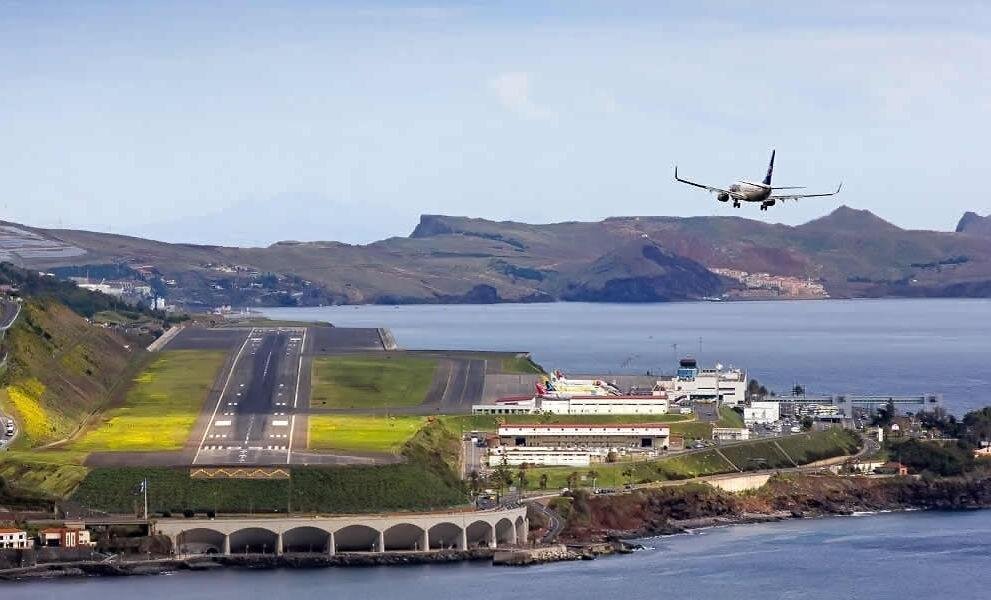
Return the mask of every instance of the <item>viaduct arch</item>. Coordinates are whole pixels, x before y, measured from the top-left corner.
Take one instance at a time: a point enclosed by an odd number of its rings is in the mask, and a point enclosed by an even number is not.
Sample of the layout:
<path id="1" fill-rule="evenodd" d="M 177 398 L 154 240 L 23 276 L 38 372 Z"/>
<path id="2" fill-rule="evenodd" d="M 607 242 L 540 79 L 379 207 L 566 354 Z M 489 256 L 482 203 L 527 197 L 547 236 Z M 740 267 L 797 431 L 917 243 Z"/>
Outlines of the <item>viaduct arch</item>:
<path id="1" fill-rule="evenodd" d="M 286 552 L 316 552 L 331 555 L 342 552 L 435 551 L 452 549 L 461 550 L 527 543 L 528 523 L 525 506 L 487 511 L 377 515 L 353 515 L 321 517 L 224 518 L 211 520 L 161 519 L 154 524 L 155 531 L 170 538 L 178 554 L 226 554 L 259 553 L 280 555 Z"/>

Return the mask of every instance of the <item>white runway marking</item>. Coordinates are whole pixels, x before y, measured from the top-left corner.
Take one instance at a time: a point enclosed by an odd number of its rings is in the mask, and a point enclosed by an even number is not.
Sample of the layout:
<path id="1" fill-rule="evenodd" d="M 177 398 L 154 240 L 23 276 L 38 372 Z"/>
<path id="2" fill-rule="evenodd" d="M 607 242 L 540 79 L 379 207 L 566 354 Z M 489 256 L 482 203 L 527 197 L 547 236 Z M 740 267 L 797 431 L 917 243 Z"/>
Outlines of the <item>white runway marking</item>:
<path id="1" fill-rule="evenodd" d="M 215 419 L 227 390 L 229 384 L 235 370 L 238 362 L 254 330 L 252 329 L 236 354 L 230 370 L 226 379 L 219 398 L 208 422 L 205 428 L 199 445 L 193 459 L 192 464 L 196 464 L 200 453 L 206 440 L 210 429 L 210 425 Z"/>

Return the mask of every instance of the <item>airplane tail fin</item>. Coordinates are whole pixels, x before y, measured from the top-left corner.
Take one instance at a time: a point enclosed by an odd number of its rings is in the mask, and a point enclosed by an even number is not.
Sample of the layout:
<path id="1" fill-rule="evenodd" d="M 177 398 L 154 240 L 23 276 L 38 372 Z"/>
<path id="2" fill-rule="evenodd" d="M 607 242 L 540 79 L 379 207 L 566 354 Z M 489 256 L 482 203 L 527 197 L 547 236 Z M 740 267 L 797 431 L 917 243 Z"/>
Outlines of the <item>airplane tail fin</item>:
<path id="1" fill-rule="evenodd" d="M 766 185 L 770 185 L 771 183 L 773 172 L 775 154 L 775 150 L 772 150 L 772 153 L 766 176 L 765 177 L 763 183 Z"/>

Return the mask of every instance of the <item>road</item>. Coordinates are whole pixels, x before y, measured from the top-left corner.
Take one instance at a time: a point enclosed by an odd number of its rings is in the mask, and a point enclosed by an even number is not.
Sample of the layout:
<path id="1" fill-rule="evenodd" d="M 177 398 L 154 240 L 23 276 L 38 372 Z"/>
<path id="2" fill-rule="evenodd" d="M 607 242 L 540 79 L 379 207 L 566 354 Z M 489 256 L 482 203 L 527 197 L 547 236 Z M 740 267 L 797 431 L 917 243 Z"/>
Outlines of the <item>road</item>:
<path id="1" fill-rule="evenodd" d="M 0 331 L 5 331 L 11 327 L 16 320 L 21 310 L 21 304 L 22 303 L 10 300 L 3 301 L 0 301 Z"/>
<path id="2" fill-rule="evenodd" d="M 252 329 L 238 350 L 216 404 L 208 409 L 212 411 L 210 421 L 203 433 L 193 461 L 195 465 L 266 464 L 288 464 L 291 459 L 296 420 L 295 412 L 300 402 L 299 384 L 302 377 L 302 354 L 307 335 L 306 328 L 275 327 Z"/>

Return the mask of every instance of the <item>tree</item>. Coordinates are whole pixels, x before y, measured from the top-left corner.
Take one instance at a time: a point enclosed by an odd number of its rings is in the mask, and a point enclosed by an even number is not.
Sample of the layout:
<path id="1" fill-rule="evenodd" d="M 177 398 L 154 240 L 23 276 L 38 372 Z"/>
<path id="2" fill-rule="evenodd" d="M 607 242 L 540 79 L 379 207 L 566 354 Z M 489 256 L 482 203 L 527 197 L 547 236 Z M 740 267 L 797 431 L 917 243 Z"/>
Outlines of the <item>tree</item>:
<path id="1" fill-rule="evenodd" d="M 578 482 L 580 478 L 580 474 L 577 472 L 573 472 L 568 475 L 567 480 L 568 485 L 569 489 L 573 489 L 577 486 L 577 482 Z"/>
<path id="2" fill-rule="evenodd" d="M 541 490 L 542 490 L 546 489 L 548 481 L 548 476 L 546 473 L 542 473 L 539 478 L 539 486 Z"/>
<path id="3" fill-rule="evenodd" d="M 511 484 L 513 480 L 513 476 L 509 468 L 507 455 L 503 454 L 500 464 L 497 466 L 493 474 L 494 482 L 500 497 L 505 486 Z"/>
<path id="4" fill-rule="evenodd" d="M 586 475 L 589 480 L 591 478 L 593 491 L 596 487 L 596 483 L 599 473 L 595 470 L 589 470 Z"/>
<path id="5" fill-rule="evenodd" d="M 813 425 L 813 418 L 807 416 L 802 419 L 801 424 L 803 430 L 807 431 L 812 429 Z"/>
<path id="6" fill-rule="evenodd" d="M 873 419 L 872 424 L 876 426 L 885 427 L 891 425 L 892 422 L 896 414 L 896 410 L 893 399 L 889 398 L 884 407 L 879 409 Z"/>
<path id="7" fill-rule="evenodd" d="M 481 486 L 481 479 L 478 471 L 473 469 L 469 474 L 468 478 L 469 480 L 469 488 L 473 495 L 477 495 L 480 490 Z"/>
<path id="8" fill-rule="evenodd" d="M 792 395 L 795 396 L 804 396 L 805 394 L 805 390 L 803 386 L 797 384 L 793 387 L 792 391 Z"/>
<path id="9" fill-rule="evenodd" d="M 632 485 L 634 473 L 633 467 L 628 467 L 623 470 L 622 474 L 627 480 L 628 485 Z"/>
<path id="10" fill-rule="evenodd" d="M 750 379 L 747 386 L 746 393 L 748 397 L 752 399 L 761 396 L 760 391 L 761 387 L 757 379 Z"/>
<path id="11" fill-rule="evenodd" d="M 520 465 L 517 475 L 517 479 L 519 486 L 521 492 L 526 489 L 528 481 L 526 474 L 527 466 L 525 463 Z"/>

